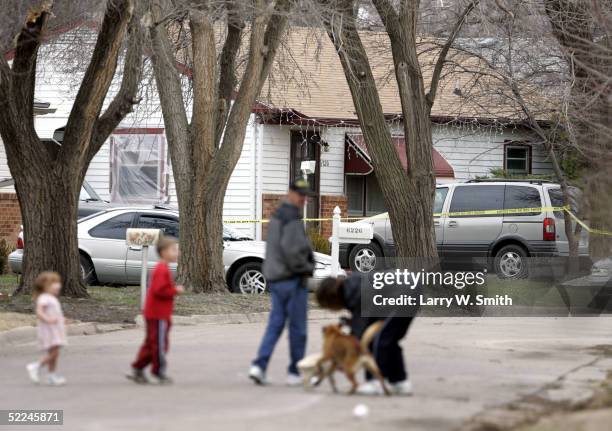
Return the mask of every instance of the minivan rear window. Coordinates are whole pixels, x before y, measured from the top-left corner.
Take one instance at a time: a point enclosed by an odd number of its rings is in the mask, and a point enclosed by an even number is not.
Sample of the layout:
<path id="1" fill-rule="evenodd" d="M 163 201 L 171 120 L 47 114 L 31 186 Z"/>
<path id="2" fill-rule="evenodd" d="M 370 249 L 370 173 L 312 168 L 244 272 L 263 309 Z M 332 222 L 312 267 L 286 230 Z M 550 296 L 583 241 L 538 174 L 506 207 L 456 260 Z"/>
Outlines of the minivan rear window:
<path id="1" fill-rule="evenodd" d="M 472 186 L 459 186 L 455 188 L 452 198 L 450 209 L 450 213 L 457 212 L 499 210 L 503 210 L 504 192 L 504 185 L 474 185 Z M 477 217 L 499 216 L 495 214 L 490 215 L 473 215 Z M 471 215 L 455 216 L 450 217 L 471 217 Z"/>
<path id="2" fill-rule="evenodd" d="M 555 189 L 548 189 L 548 193 L 550 198 L 551 204 L 554 207 L 564 207 L 563 198 L 563 194 L 560 188 Z M 570 193 L 570 206 L 573 213 L 576 214 L 578 213 L 579 209 L 578 205 L 579 193 L 577 189 L 573 187 L 569 189 Z M 564 211 L 555 211 L 554 213 L 556 217 L 560 218 L 564 218 Z"/>
<path id="3" fill-rule="evenodd" d="M 539 208 L 540 210 L 529 212 L 525 212 L 509 213 L 504 215 L 511 216 L 528 216 L 541 214 L 541 210 L 542 204 L 539 190 L 533 187 L 526 186 L 506 185 L 504 201 L 504 209 L 507 210 L 518 209 Z"/>

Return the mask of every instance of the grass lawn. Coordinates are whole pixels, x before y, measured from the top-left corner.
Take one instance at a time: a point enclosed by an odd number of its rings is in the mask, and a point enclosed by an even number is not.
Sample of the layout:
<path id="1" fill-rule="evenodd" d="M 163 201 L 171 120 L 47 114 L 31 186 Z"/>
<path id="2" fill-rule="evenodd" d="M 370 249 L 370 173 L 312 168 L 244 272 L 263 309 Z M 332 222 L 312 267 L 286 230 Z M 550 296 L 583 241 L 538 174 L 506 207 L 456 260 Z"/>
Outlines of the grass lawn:
<path id="1" fill-rule="evenodd" d="M 104 286 L 91 286 L 88 290 L 90 297 L 85 299 L 67 298 L 62 298 L 62 304 L 66 317 L 74 320 L 110 323 L 133 323 L 135 315 L 139 314 L 140 294 L 139 286 L 116 287 Z M 268 295 L 241 295 L 233 294 L 229 293 L 201 294 L 186 293 L 176 300 L 175 315 L 247 313 L 268 311 L 270 306 Z M 0 330 L 7 329 L 11 322 L 17 320 L 16 316 L 25 321 L 29 323 L 31 317 L 25 317 L 19 315 L 34 313 L 34 305 L 31 297 L 26 295 L 6 297 L 13 292 L 18 282 L 17 277 L 13 275 L 0 275 Z M 21 327 L 26 323 L 12 325 Z"/>

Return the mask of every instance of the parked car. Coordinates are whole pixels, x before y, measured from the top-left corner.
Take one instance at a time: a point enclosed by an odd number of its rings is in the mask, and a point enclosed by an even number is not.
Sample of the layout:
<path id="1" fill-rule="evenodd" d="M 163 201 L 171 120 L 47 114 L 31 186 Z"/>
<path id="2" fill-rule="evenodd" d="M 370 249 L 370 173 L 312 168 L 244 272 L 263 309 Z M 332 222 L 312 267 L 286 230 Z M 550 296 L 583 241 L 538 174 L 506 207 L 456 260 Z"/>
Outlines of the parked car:
<path id="1" fill-rule="evenodd" d="M 179 210 L 160 206 L 150 207 L 129 207 L 109 209 L 81 219 L 78 223 L 78 237 L 80 254 L 81 272 L 86 283 L 91 285 L 97 283 L 127 285 L 140 283 L 141 247 L 128 247 L 126 243 L 126 230 L 131 227 L 160 229 L 167 235 L 179 238 Z M 267 287 L 261 268 L 265 253 L 265 241 L 255 241 L 229 226 L 223 225 L 224 244 L 223 259 L 226 281 L 231 291 L 236 293 L 253 294 L 263 293 Z M 315 273 L 309 281 L 309 288 L 314 288 L 322 279 L 331 275 L 331 256 L 315 252 Z M 9 255 L 9 263 L 13 272 L 21 273 L 23 254 L 23 241 L 19 241 L 17 250 Z M 159 257 L 154 249 L 149 251 L 149 269 L 153 268 Z M 171 269 L 176 272 L 176 264 Z M 345 273 L 341 270 L 340 275 Z"/>
<path id="2" fill-rule="evenodd" d="M 434 213 L 443 215 L 434 218 L 434 222 L 437 246 L 442 265 L 449 264 L 471 264 L 476 259 L 492 262 L 493 269 L 501 278 L 522 278 L 528 275 L 527 257 L 569 257 L 569 247 L 564 228 L 565 211 L 550 211 L 518 212 L 514 214 L 445 216 L 444 213 L 490 210 L 535 208 L 564 206 L 559 184 L 544 181 L 474 180 L 468 182 L 437 185 L 435 194 Z M 340 261 L 343 266 L 365 274 L 381 266 L 383 258 L 395 256 L 395 248 L 390 221 L 386 213 L 364 220 L 373 224 L 374 237 L 370 244 L 340 244 Z M 579 253 L 587 268 L 592 264 L 588 259 L 588 233 L 583 229 L 579 241 Z M 579 193 L 576 188 L 571 192 L 576 202 Z"/>
<path id="3" fill-rule="evenodd" d="M 110 208 L 111 204 L 101 198 L 86 180 L 84 181 L 80 191 L 78 213 L 78 217 L 79 219 L 101 211 Z M 10 187 L 14 187 L 14 179 L 10 178 L 6 178 L 4 179 L 0 179 L 0 188 Z"/>

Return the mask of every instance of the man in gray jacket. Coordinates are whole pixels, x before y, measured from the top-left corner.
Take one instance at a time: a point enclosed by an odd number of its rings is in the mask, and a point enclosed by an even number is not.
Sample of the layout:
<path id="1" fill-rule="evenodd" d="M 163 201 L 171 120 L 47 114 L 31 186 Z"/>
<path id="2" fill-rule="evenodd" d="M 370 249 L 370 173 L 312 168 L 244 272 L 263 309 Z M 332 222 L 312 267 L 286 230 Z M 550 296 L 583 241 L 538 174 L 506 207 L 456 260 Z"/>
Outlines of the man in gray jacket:
<path id="1" fill-rule="evenodd" d="M 265 260 L 263 266 L 263 271 L 270 293 L 272 304 L 267 327 L 256 357 L 251 366 L 248 376 L 257 384 L 266 384 L 266 369 L 275 346 L 287 322 L 289 327 L 290 359 L 288 370 L 287 384 L 294 386 L 302 383 L 296 364 L 304 357 L 307 333 L 307 310 L 308 294 L 305 280 L 312 275 L 314 268 L 313 251 L 302 222 L 302 209 L 310 189 L 307 182 L 301 178 L 291 183 L 286 199 L 276 210 L 269 221 Z"/>

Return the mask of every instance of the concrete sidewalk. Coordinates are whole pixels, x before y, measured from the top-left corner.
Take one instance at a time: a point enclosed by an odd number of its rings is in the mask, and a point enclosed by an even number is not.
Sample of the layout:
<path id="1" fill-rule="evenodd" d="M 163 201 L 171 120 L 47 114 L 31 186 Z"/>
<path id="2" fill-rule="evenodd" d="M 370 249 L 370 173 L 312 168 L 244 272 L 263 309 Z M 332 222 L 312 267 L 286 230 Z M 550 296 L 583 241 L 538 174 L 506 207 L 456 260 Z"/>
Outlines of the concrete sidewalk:
<path id="1" fill-rule="evenodd" d="M 74 336 L 60 363 L 61 370 L 70 381 L 64 388 L 36 387 L 28 382 L 24 365 L 36 356 L 36 347 L 33 343 L 5 348 L 0 351 L 0 405 L 2 409 L 64 409 L 64 430 L 243 430 L 330 429 L 373 430 L 448 430 L 456 428 L 472 416 L 539 390 L 564 375 L 598 361 L 603 354 L 594 346 L 612 344 L 612 318 L 418 318 L 405 344 L 408 362 L 415 388 L 415 396 L 408 398 L 369 398 L 334 395 L 327 384 L 311 392 L 283 386 L 287 356 L 287 341 L 280 342 L 270 369 L 270 376 L 274 384 L 265 388 L 253 386 L 245 375 L 264 328 L 264 323 L 180 326 L 173 329 L 168 373 L 175 378 L 175 386 L 167 387 L 132 385 L 123 376 L 142 338 L 141 330 L 126 330 L 90 336 Z M 309 353 L 320 350 L 322 321 L 310 321 Z M 352 417 L 352 410 L 357 403 L 366 403 L 370 409 L 369 417 L 360 420 Z"/>

